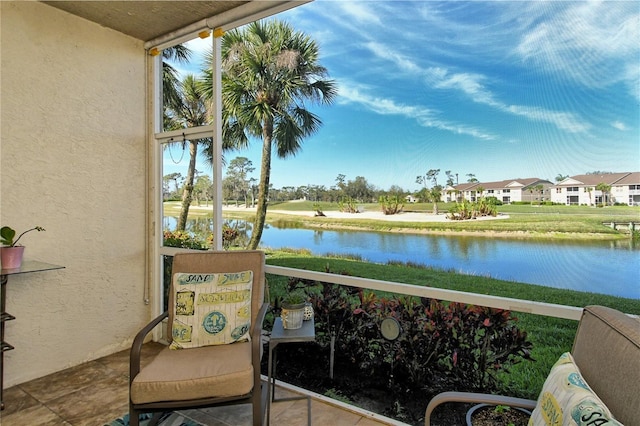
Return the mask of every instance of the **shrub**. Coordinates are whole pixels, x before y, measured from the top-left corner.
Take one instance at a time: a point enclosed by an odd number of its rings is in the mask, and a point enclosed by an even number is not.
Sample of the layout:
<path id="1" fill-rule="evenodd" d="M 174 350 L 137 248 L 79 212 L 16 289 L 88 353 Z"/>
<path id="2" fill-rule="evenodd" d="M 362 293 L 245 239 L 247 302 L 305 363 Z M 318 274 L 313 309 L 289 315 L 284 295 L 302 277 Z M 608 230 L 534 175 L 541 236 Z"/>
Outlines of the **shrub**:
<path id="1" fill-rule="evenodd" d="M 382 212 L 386 215 L 393 215 L 402 212 L 404 207 L 404 203 L 402 202 L 400 197 L 396 195 L 397 196 L 379 196 L 379 203 L 381 207 Z"/>
<path id="2" fill-rule="evenodd" d="M 338 203 L 339 211 L 342 212 L 355 213 L 359 213 L 359 211 L 357 205 L 357 201 L 350 197 L 347 197 L 347 199 L 341 199 Z"/>
<path id="3" fill-rule="evenodd" d="M 496 197 L 494 196 L 488 196 L 490 197 L 485 197 L 485 200 L 489 203 L 495 206 L 499 206 L 503 205 L 503 202 Z"/>
<path id="4" fill-rule="evenodd" d="M 527 339 L 527 334 L 516 327 L 517 319 L 509 311 L 406 296 L 380 296 L 373 292 L 357 288 L 297 278 L 288 278 L 288 292 L 303 287 L 310 296 L 315 315 L 316 341 L 324 353 L 328 353 L 333 339 L 337 362 L 352 365 L 369 380 L 377 381 L 377 385 L 392 389 L 400 388 L 409 392 L 433 392 L 452 389 L 489 392 L 498 390 L 498 373 L 507 372 L 511 366 L 528 358 L 532 344 Z M 402 332 L 395 341 L 387 341 L 380 333 L 380 323 L 387 317 L 395 318 L 399 322 Z M 326 272 L 331 273 L 327 265 Z"/>
<path id="5" fill-rule="evenodd" d="M 191 249 L 206 250 L 212 247 L 213 241 L 213 234 L 209 233 L 206 238 L 190 233 L 191 232 L 176 230 L 177 231 L 163 230 L 163 240 L 165 246 Z M 225 224 L 222 229 L 223 248 L 229 248 L 239 236 L 239 232 L 235 229 Z"/>
<path id="6" fill-rule="evenodd" d="M 207 243 L 203 240 L 185 231 L 173 231 L 165 230 L 163 234 L 164 242 L 165 246 L 182 248 L 197 249 L 205 250 L 208 249 Z"/>
<path id="7" fill-rule="evenodd" d="M 395 386 L 401 385 L 414 390 L 423 389 L 431 391 L 440 387 L 465 390 L 490 391 L 497 389 L 497 374 L 524 359 L 529 359 L 530 344 L 525 333 L 517 329 L 514 318 L 509 311 L 431 300 L 422 301 L 414 297 L 401 297 L 397 299 L 379 298 L 372 293 L 362 294 L 362 305 L 354 310 L 353 334 L 349 336 L 352 361 L 370 375 L 389 377 Z M 378 328 L 382 320 L 391 316 L 400 322 L 402 334 L 394 342 L 388 342 L 381 337 Z"/>
<path id="8" fill-rule="evenodd" d="M 473 219 L 480 216 L 497 216 L 497 204 L 499 201 L 494 197 L 488 197 L 486 198 L 481 198 L 476 202 L 470 202 L 466 200 L 455 204 L 449 211 L 447 218 L 453 220 L 464 220 Z"/>

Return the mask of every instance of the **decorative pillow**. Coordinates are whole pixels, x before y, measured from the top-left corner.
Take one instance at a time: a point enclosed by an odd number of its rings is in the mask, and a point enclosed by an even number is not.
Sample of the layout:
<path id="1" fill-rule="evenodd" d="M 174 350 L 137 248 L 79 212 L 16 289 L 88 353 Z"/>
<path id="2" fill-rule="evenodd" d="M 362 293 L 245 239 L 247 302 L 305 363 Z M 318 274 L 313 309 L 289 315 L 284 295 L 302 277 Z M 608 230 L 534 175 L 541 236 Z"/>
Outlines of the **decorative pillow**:
<path id="1" fill-rule="evenodd" d="M 249 332 L 251 324 L 251 296 L 253 276 L 253 270 L 234 273 L 200 274 L 182 273 L 174 274 L 172 287 L 175 302 L 173 322 L 171 326 L 172 338 L 171 349 L 182 349 L 213 345 L 225 344 L 249 340 Z"/>
<path id="2" fill-rule="evenodd" d="M 567 352 L 562 355 L 553 367 L 543 386 L 535 408 L 529 421 L 529 426 L 548 425 L 546 426 L 575 425 L 581 426 L 592 425 L 623 426 L 614 419 L 610 411 L 585 382 L 571 354 Z"/>

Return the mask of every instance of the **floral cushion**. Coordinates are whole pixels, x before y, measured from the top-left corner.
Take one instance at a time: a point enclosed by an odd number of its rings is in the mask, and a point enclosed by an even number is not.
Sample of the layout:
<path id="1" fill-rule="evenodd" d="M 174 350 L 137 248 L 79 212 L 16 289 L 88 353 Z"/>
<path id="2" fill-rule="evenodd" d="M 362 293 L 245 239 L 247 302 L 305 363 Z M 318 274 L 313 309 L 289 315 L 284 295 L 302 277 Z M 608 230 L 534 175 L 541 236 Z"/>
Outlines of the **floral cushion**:
<path id="1" fill-rule="evenodd" d="M 175 301 L 173 322 L 171 326 L 172 338 L 171 349 L 182 349 L 213 345 L 225 344 L 249 340 L 249 332 L 251 324 L 251 296 L 253 272 L 249 270 L 244 272 L 207 274 L 178 273 L 174 274 L 172 286 Z"/>
<path id="2" fill-rule="evenodd" d="M 549 426 L 574 425 L 582 426 L 591 425 L 622 426 L 613 417 L 609 410 L 588 385 L 583 378 L 571 354 L 567 352 L 562 355 L 553 367 L 543 386 L 535 408 L 529 421 L 529 426 L 545 425 Z"/>

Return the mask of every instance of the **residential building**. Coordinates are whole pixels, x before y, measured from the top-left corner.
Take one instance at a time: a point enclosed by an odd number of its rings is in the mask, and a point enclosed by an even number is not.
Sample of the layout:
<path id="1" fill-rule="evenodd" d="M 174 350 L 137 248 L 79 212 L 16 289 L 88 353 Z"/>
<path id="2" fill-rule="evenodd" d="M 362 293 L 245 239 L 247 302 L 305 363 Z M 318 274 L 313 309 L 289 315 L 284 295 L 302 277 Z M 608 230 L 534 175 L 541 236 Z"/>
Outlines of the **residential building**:
<path id="1" fill-rule="evenodd" d="M 443 190 L 441 201 L 448 202 L 465 200 L 473 202 L 482 197 L 494 197 L 506 204 L 514 202 L 541 202 L 550 199 L 550 188 L 554 185 L 550 181 L 538 178 L 531 178 L 521 179 L 519 178 L 493 182 L 481 182 L 465 183 L 453 186 L 448 186 Z"/>
<path id="2" fill-rule="evenodd" d="M 640 205 L 640 172 L 623 172 L 621 173 L 587 174 L 572 176 L 567 178 L 556 184 L 551 192 L 551 200 L 555 203 L 570 205 L 586 205 L 593 206 L 601 204 L 626 204 L 632 206 L 636 206 Z M 610 189 L 603 192 L 601 186 L 602 184 Z"/>

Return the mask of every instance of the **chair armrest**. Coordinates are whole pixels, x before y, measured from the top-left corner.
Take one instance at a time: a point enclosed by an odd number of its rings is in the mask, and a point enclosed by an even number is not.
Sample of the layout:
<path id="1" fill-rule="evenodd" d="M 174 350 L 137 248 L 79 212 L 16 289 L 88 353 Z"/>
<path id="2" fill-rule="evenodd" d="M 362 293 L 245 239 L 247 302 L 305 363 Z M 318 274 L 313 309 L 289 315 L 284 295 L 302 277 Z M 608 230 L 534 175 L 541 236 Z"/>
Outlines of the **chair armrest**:
<path id="1" fill-rule="evenodd" d="M 140 358 L 142 346 L 147 335 L 160 323 L 169 316 L 167 310 L 146 325 L 145 327 L 138 332 L 133 341 L 130 353 L 130 368 L 129 381 L 130 385 L 140 371 Z"/>
<path id="2" fill-rule="evenodd" d="M 536 407 L 537 401 L 533 400 L 498 395 L 466 392 L 452 392 L 444 392 L 437 395 L 429 402 L 425 414 L 425 426 L 430 426 L 430 418 L 432 413 L 436 407 L 444 403 L 450 402 L 473 403 L 484 403 L 494 405 L 504 405 L 532 410 Z"/>
<path id="3" fill-rule="evenodd" d="M 252 356 L 257 356 L 257 358 L 253 358 L 252 361 L 254 365 L 260 365 L 260 352 L 261 354 L 260 346 L 262 343 L 262 326 L 268 309 L 270 305 L 267 303 L 263 303 L 260 308 L 251 334 L 252 336 Z"/>

